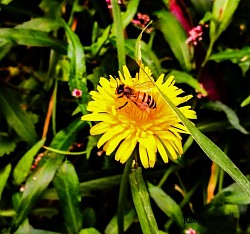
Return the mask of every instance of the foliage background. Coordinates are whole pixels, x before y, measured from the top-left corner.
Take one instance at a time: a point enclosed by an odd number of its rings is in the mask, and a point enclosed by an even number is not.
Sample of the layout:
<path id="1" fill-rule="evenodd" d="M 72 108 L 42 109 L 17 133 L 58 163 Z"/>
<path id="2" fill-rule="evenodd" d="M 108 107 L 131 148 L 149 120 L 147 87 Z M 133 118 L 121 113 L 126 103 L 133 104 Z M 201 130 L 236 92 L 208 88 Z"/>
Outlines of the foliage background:
<path id="1" fill-rule="evenodd" d="M 249 48 L 250 33 L 249 0 L 238 1 L 222 0 L 209 1 L 205 0 L 167 1 L 129 0 L 116 6 L 121 11 L 124 34 L 116 36 L 114 28 L 122 26 L 117 23 L 113 24 L 113 14 L 118 11 L 110 9 L 104 0 L 78 1 L 54 1 L 49 0 L 35 1 L 2 1 L 0 15 L 0 76 L 0 193 L 1 197 L 0 210 L 0 229 L 2 233 L 117 233 L 117 215 L 120 180 L 125 167 L 110 157 L 106 157 L 102 150 L 96 148 L 97 137 L 89 136 L 89 124 L 80 120 L 81 115 L 85 113 L 90 91 L 95 89 L 101 76 L 117 75 L 121 59 L 117 53 L 119 42 L 124 35 L 125 41 L 126 64 L 133 74 L 138 70 L 134 53 L 137 38 L 143 28 L 130 22 L 138 12 L 148 14 L 153 21 L 150 32 L 144 32 L 142 39 L 142 57 L 144 64 L 150 66 L 156 79 L 162 71 L 168 75 L 174 74 L 179 87 L 194 95 L 191 104 L 197 113 L 198 119 L 195 123 L 196 127 L 220 147 L 245 175 L 249 174 L 249 88 Z M 191 228 L 198 233 L 249 233 L 249 198 L 222 169 L 212 162 L 190 137 L 183 136 L 185 153 L 178 161 L 163 165 L 159 156 L 156 168 L 144 170 L 143 174 L 149 190 L 152 209 L 159 228 L 162 233 L 184 233 Z M 146 233 L 141 226 L 135 211 L 130 189 L 128 187 L 125 209 L 124 226 L 127 233 Z M 196 45 L 184 43 L 188 37 L 188 30 L 200 23 L 209 27 L 203 26 L 202 41 Z M 78 98 L 72 96 L 72 92 L 76 87 L 84 93 Z"/>

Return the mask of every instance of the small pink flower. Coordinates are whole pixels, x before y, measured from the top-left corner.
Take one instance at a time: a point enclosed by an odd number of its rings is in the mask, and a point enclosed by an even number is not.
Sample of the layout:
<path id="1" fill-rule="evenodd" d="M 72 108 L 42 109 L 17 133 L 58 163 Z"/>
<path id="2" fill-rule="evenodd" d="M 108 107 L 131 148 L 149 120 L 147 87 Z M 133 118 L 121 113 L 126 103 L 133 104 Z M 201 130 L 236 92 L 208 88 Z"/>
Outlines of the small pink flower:
<path id="1" fill-rule="evenodd" d="M 106 0 L 106 4 L 107 2 L 108 9 L 112 9 L 112 7 L 111 0 Z M 117 0 L 118 2 L 118 4 L 122 4 L 122 0 Z"/>
<path id="2" fill-rule="evenodd" d="M 192 43 L 193 45 L 197 45 L 197 41 L 201 41 L 202 39 L 203 29 L 202 25 L 199 25 L 193 28 L 188 32 L 189 34 L 189 36 L 187 40 L 186 39 L 186 44 L 188 44 Z"/>
<path id="3" fill-rule="evenodd" d="M 74 89 L 72 92 L 72 96 L 76 97 L 77 98 L 81 97 L 82 95 L 82 91 L 78 89 Z"/>
<path id="4" fill-rule="evenodd" d="M 145 28 L 150 21 L 150 17 L 146 14 L 138 13 L 137 12 L 136 19 L 134 19 L 131 21 L 133 24 L 138 26 L 142 28 Z M 152 28 L 149 28 L 145 31 L 150 32 L 152 31 Z"/>
<path id="5" fill-rule="evenodd" d="M 184 232 L 186 233 L 184 234 L 197 234 L 196 230 L 195 230 L 191 228 L 190 228 Z"/>

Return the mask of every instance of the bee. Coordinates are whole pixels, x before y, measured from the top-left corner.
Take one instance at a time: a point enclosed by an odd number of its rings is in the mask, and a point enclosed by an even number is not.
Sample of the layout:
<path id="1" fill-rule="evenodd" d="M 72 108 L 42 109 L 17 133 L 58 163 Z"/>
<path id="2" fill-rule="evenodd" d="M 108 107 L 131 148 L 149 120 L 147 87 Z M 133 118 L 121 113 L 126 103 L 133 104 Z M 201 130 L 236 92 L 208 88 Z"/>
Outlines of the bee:
<path id="1" fill-rule="evenodd" d="M 148 113 L 149 109 L 153 109 L 156 108 L 156 103 L 154 99 L 146 92 L 148 92 L 154 88 L 153 82 L 149 81 L 148 82 L 144 82 L 133 86 L 131 87 L 126 85 L 122 83 L 122 84 L 117 85 L 116 91 L 115 93 L 120 96 L 117 97 L 120 98 L 125 97 L 130 100 L 141 110 L 146 110 Z M 125 107 L 128 103 L 127 101 L 125 104 L 117 108 L 120 109 L 121 109 Z"/>

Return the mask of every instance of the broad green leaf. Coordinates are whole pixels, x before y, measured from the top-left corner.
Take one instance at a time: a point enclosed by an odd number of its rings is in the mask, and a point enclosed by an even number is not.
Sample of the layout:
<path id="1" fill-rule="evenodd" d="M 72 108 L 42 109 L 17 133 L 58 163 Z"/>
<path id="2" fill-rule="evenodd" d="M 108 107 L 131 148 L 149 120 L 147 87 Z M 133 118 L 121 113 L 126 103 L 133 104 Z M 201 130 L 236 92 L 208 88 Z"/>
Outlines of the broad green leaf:
<path id="1" fill-rule="evenodd" d="M 240 188 L 238 184 L 234 183 L 233 183 L 215 195 L 211 202 L 211 205 L 214 206 L 219 206 L 227 204 L 231 204 L 244 205 L 250 204 L 250 197 Z M 248 179 L 250 179 L 250 176 L 247 176 Z"/>
<path id="2" fill-rule="evenodd" d="M 11 49 L 13 45 L 12 43 L 5 41 L 0 41 L 0 60 L 1 60 L 8 54 Z"/>
<path id="3" fill-rule="evenodd" d="M 0 90 L 0 110 L 4 115 L 10 127 L 14 129 L 17 134 L 21 139 L 25 141 L 30 145 L 34 144 L 35 143 L 37 139 L 37 135 L 35 131 L 35 127 L 26 111 L 22 110 L 18 101 L 15 97 L 15 95 L 12 90 L 7 89 L 1 85 Z"/>
<path id="4" fill-rule="evenodd" d="M 0 157 L 6 154 L 8 155 L 12 152 L 13 152 L 16 147 L 18 141 L 19 140 L 14 138 L 16 137 L 10 136 L 7 135 L 9 134 L 1 132 L 0 135 L 0 140 L 1 144 L 0 151 Z"/>
<path id="5" fill-rule="evenodd" d="M 183 124 L 184 124 L 189 131 L 191 135 L 201 148 L 208 157 L 217 164 L 234 179 L 239 186 L 244 190 L 249 197 L 250 197 L 250 183 L 247 179 L 232 161 L 228 158 L 226 154 L 208 138 L 204 135 L 195 127 L 191 121 L 187 119 L 184 115 L 172 102 L 160 89 L 156 86 L 158 90 L 161 94 L 167 103 L 175 113 Z"/>
<path id="6" fill-rule="evenodd" d="M 248 134 L 247 130 L 241 125 L 240 124 L 239 119 L 235 112 L 229 107 L 219 101 L 214 101 L 216 102 L 210 102 L 206 103 L 204 107 L 210 108 L 217 111 L 223 111 L 226 115 L 229 122 L 234 128 L 238 130 L 242 133 L 244 134 Z"/>
<path id="7" fill-rule="evenodd" d="M 53 19 L 47 18 L 36 18 L 18 25 L 14 28 L 19 29 L 29 29 L 46 32 L 50 32 L 56 30 L 58 30 L 62 25 L 57 21 Z"/>
<path id="8" fill-rule="evenodd" d="M 66 44 L 64 42 L 57 40 L 57 39 L 50 36 L 45 32 L 28 29 L 7 28 L 1 28 L 0 31 L 0 37 L 2 41 L 10 42 L 14 44 L 30 46 L 49 47 L 53 49 L 62 54 L 66 54 L 67 48 Z"/>
<path id="9" fill-rule="evenodd" d="M 131 171 L 130 177 L 130 181 L 132 196 L 135 207 L 139 220 L 142 230 L 143 234 L 152 234 L 159 233 L 158 227 L 151 207 L 150 200 L 147 188 L 145 184 L 144 180 L 142 176 L 142 169 L 141 167 L 137 167 Z"/>
<path id="10" fill-rule="evenodd" d="M 69 42 L 67 54 L 70 60 L 70 68 L 69 85 L 71 93 L 74 89 L 82 90 L 82 97 L 77 99 L 78 105 L 80 106 L 81 110 L 85 115 L 86 111 L 86 106 L 88 99 L 89 95 L 87 87 L 87 79 L 82 77 L 86 72 L 85 56 L 83 48 L 79 38 L 71 29 L 65 22 L 64 20 L 59 18 L 58 20 L 63 26 L 65 30 L 65 32 Z"/>
<path id="11" fill-rule="evenodd" d="M 241 107 L 244 107 L 250 104 L 250 94 L 245 100 L 243 100 L 242 104 L 241 102 Z"/>
<path id="12" fill-rule="evenodd" d="M 84 228 L 86 229 L 82 229 L 79 233 L 80 234 L 100 234 L 100 232 L 94 228 Z"/>
<path id="13" fill-rule="evenodd" d="M 63 213 L 64 219 L 64 223 L 67 229 L 68 233 L 74 233 L 78 234 L 81 226 L 82 218 L 80 211 L 80 203 L 81 199 L 80 194 L 80 190 L 78 178 L 75 170 L 73 166 L 69 161 L 65 161 L 59 168 L 54 178 L 53 183 L 57 192 L 59 197 L 59 201 L 61 205 L 61 209 Z"/>
<path id="14" fill-rule="evenodd" d="M 117 0 L 111 0 L 112 5 L 112 9 L 114 25 L 115 34 L 117 47 L 118 61 L 119 66 L 119 70 L 122 71 L 123 66 L 126 65 L 125 50 L 124 36 L 122 19 L 121 16 L 120 8 L 118 4 Z"/>
<path id="15" fill-rule="evenodd" d="M 47 154 L 43 156 L 38 166 L 28 178 L 25 185 L 25 190 L 24 190 L 21 202 L 17 211 L 17 214 L 13 220 L 11 229 L 11 233 L 17 230 L 20 225 L 27 216 L 36 203 L 42 195 L 44 191 L 48 186 L 54 177 L 57 170 L 61 164 L 64 158 L 64 155 L 53 153 L 47 152 Z M 54 148 L 62 149 L 63 150 L 67 150 L 74 141 L 77 133 L 84 125 L 85 123 L 79 119 L 74 120 L 67 128 L 60 131 L 54 138 L 50 146 Z"/>
<path id="16" fill-rule="evenodd" d="M 175 56 L 184 70 L 189 71 L 194 68 L 193 67 L 192 61 L 193 53 L 193 47 L 186 44 L 187 35 L 185 31 L 179 22 L 170 12 L 164 11 L 158 11 L 156 14 L 159 20 L 159 28 L 161 32 L 162 32 L 165 39 L 169 44 Z"/>
<path id="17" fill-rule="evenodd" d="M 216 0 L 215 2 L 214 0 L 212 12 L 213 19 L 210 24 L 210 39 L 213 41 L 217 40 L 217 39 L 221 34 L 227 27 L 231 21 L 234 13 L 237 8 L 240 1 L 241 0 Z"/>
<path id="18" fill-rule="evenodd" d="M 19 185 L 23 182 L 24 182 L 29 173 L 31 169 L 32 164 L 35 156 L 36 156 L 38 152 L 44 144 L 46 139 L 42 139 L 39 141 L 33 146 L 29 149 L 19 161 L 14 170 L 13 173 L 14 182 L 18 185 Z"/>
<path id="19" fill-rule="evenodd" d="M 238 63 L 243 62 L 247 60 L 249 60 L 250 54 L 250 47 L 245 47 L 239 50 L 237 50 L 227 49 L 222 51 L 218 53 L 212 54 L 210 58 L 208 59 L 213 60 L 214 60 L 217 62 L 225 61 L 226 60 L 230 60 L 235 63 Z"/>
<path id="20" fill-rule="evenodd" d="M 134 209 L 132 209 L 130 210 L 125 212 L 124 219 L 124 231 L 126 231 L 136 219 L 137 217 L 136 213 Z M 114 216 L 109 223 L 105 229 L 105 234 L 117 234 L 118 232 L 117 220 L 117 216 Z"/>
<path id="21" fill-rule="evenodd" d="M 8 164 L 8 165 L 1 169 L 0 172 L 0 199 L 1 201 L 1 196 L 6 184 L 10 174 L 11 170 L 11 164 Z"/>
<path id="22" fill-rule="evenodd" d="M 193 88 L 198 92 L 204 95 L 207 95 L 207 93 L 196 79 L 195 79 L 190 75 L 184 72 L 179 71 L 175 70 L 173 70 L 167 75 L 173 75 L 175 77 L 176 83 L 185 83 L 192 87 Z"/>
<path id="23" fill-rule="evenodd" d="M 154 186 L 154 185 L 148 182 L 148 187 L 151 198 L 154 200 L 157 205 L 167 216 L 171 218 L 176 222 L 179 227 L 183 227 L 183 215 L 181 209 L 175 201 L 167 194 L 160 188 L 158 186 Z"/>

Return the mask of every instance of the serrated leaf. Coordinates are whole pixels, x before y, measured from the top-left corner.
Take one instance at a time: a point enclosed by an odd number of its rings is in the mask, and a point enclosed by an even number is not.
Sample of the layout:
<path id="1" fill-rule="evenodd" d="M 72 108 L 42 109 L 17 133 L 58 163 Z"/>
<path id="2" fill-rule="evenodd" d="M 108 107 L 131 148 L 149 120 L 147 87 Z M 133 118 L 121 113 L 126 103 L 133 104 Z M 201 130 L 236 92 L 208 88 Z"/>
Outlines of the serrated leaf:
<path id="1" fill-rule="evenodd" d="M 17 215 L 14 217 L 11 228 L 11 233 L 14 233 L 29 213 L 39 199 L 54 177 L 57 170 L 61 164 L 64 158 L 64 155 L 49 152 L 43 156 L 38 166 L 34 171 L 28 178 L 25 185 L 23 194 L 22 199 L 17 211 Z M 71 123 L 67 128 L 60 131 L 54 138 L 50 146 L 53 148 L 55 148 L 63 150 L 67 150 L 73 142 L 78 131 L 85 125 L 83 121 L 80 121 L 80 119 L 77 119 Z"/>
<path id="2" fill-rule="evenodd" d="M 150 195 L 157 205 L 167 216 L 171 218 L 177 223 L 179 227 L 183 228 L 183 215 L 181 209 L 175 201 L 167 194 L 160 188 L 148 182 L 148 187 Z"/>
<path id="3" fill-rule="evenodd" d="M 193 88 L 198 92 L 204 95 L 207 95 L 207 93 L 197 80 L 195 79 L 190 75 L 184 72 L 179 71 L 175 70 L 173 70 L 167 75 L 173 75 L 175 77 L 176 83 L 185 83 L 192 87 Z"/>
<path id="4" fill-rule="evenodd" d="M 32 164 L 35 156 L 36 156 L 38 152 L 44 144 L 44 143 L 46 139 L 42 139 L 36 143 L 31 149 L 29 149 L 19 161 L 14 170 L 13 173 L 14 182 L 18 185 L 19 185 L 24 181 L 31 169 Z"/>
<path id="5" fill-rule="evenodd" d="M 149 196 L 144 180 L 142 176 L 142 169 L 141 167 L 137 167 L 131 171 L 130 177 L 130 181 L 132 196 L 133 200 L 142 230 L 144 234 L 155 234 L 159 232 L 158 228 L 151 206 Z"/>
<path id="6" fill-rule="evenodd" d="M 16 147 L 17 143 L 17 139 L 14 138 L 7 135 L 0 135 L 0 140 L 1 144 L 0 151 L 0 157 L 6 154 L 8 155 L 9 154 L 12 152 L 13 152 Z"/>
<path id="7" fill-rule="evenodd" d="M 204 107 L 208 107 L 218 111 L 223 111 L 226 115 L 229 122 L 234 128 L 238 130 L 242 133 L 244 134 L 248 134 L 248 131 L 241 125 L 238 117 L 235 112 L 231 108 L 224 104 L 219 101 L 214 101 L 216 102 L 209 102 L 204 105 Z"/>
<path id="8" fill-rule="evenodd" d="M 54 179 L 53 183 L 55 187 L 58 194 L 60 203 L 64 218 L 64 223 L 67 229 L 68 233 L 74 233 L 78 234 L 81 226 L 82 218 L 80 211 L 80 203 L 81 199 L 80 194 L 80 190 L 78 178 L 75 170 L 73 166 L 70 162 L 66 161 L 59 167 Z"/>
<path id="9" fill-rule="evenodd" d="M 10 42 L 14 44 L 30 46 L 49 47 L 57 51 L 62 54 L 66 54 L 67 48 L 65 42 L 60 41 L 50 36 L 45 32 L 38 31 L 30 29 L 26 29 L 8 28 L 1 28 L 0 31 L 0 37 L 2 41 Z"/>
<path id="10" fill-rule="evenodd" d="M 186 42 L 187 36 L 186 32 L 185 31 L 182 27 L 178 20 L 169 12 L 165 11 L 158 11 L 156 14 L 159 19 L 159 28 L 161 32 L 162 32 L 165 39 L 169 44 L 175 56 L 184 70 L 189 71 L 193 68 L 192 62 L 193 52 L 193 47 L 188 45 Z"/>
<path id="11" fill-rule="evenodd" d="M 1 169 L 0 172 L 0 199 L 1 201 L 1 196 L 3 191 L 6 184 L 11 171 L 11 164 L 8 164 L 8 165 Z"/>
<path id="12" fill-rule="evenodd" d="M 35 131 L 35 127 L 31 120 L 29 115 L 25 111 L 21 109 L 20 105 L 15 97 L 15 95 L 12 91 L 1 86 L 0 89 L 0 109 L 4 115 L 10 127 L 14 129 L 18 136 L 29 144 L 31 145 L 35 143 L 37 139 L 37 135 Z"/>

